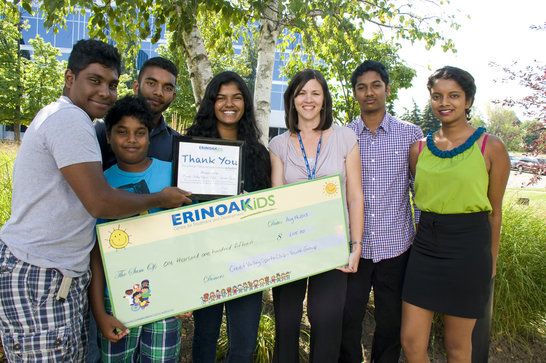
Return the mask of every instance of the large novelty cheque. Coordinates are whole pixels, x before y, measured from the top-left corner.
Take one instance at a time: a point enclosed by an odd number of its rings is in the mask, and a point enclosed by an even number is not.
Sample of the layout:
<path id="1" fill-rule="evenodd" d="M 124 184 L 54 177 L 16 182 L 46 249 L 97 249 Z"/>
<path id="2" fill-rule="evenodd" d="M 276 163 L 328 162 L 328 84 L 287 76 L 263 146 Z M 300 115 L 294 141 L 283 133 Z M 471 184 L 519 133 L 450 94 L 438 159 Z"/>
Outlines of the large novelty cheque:
<path id="1" fill-rule="evenodd" d="M 349 254 L 345 211 L 339 176 L 328 177 L 146 215 L 97 225 L 97 230 L 109 293 L 115 316 L 129 328 L 253 293 L 339 267 L 347 263 Z"/>

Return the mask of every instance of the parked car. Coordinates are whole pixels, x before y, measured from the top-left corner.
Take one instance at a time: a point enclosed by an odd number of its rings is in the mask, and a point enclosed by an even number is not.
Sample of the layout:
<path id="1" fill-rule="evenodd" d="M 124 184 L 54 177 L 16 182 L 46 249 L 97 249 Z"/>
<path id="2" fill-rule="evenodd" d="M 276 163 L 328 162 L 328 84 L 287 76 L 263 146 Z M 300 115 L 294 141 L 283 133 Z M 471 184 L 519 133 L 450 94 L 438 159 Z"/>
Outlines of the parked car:
<path id="1" fill-rule="evenodd" d="M 510 160 L 511 170 L 517 170 L 517 166 L 516 165 L 519 158 L 515 156 L 509 155 Z"/>
<path id="2" fill-rule="evenodd" d="M 544 158 L 537 158 L 537 160 L 541 166 L 542 174 L 545 175 L 546 175 L 546 159 Z"/>
<path id="3" fill-rule="evenodd" d="M 538 174 L 546 174 L 546 164 L 540 162 L 536 158 L 524 156 L 517 161 L 516 166 L 517 170 L 521 172 L 525 171 L 528 172 Z"/>

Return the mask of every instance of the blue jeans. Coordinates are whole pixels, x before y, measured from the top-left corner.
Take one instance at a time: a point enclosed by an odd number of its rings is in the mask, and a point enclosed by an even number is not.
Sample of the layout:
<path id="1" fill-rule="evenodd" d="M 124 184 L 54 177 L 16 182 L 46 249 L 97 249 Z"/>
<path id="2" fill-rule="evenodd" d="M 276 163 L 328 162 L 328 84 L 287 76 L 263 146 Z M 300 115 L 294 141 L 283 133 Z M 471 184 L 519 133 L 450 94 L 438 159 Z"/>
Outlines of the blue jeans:
<path id="1" fill-rule="evenodd" d="M 221 324 L 224 305 L 226 309 L 228 346 L 228 351 L 224 362 L 229 363 L 236 363 L 252 362 L 252 358 L 256 344 L 258 328 L 261 315 L 262 303 L 262 293 L 260 292 L 194 311 L 193 315 L 194 319 L 194 333 L 192 353 L 194 363 L 214 363 L 216 360 L 216 348 Z"/>

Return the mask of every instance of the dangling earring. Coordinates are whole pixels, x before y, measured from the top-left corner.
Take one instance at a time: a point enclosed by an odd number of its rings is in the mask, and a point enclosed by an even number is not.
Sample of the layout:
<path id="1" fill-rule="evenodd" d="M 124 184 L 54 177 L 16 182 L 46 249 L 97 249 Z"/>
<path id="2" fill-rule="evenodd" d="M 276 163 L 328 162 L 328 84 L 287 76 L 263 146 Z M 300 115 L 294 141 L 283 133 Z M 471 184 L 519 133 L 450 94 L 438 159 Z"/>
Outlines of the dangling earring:
<path id="1" fill-rule="evenodd" d="M 467 109 L 465 109 L 465 113 L 467 121 L 470 121 L 472 117 L 471 117 L 470 113 L 471 109 L 469 108 Z"/>

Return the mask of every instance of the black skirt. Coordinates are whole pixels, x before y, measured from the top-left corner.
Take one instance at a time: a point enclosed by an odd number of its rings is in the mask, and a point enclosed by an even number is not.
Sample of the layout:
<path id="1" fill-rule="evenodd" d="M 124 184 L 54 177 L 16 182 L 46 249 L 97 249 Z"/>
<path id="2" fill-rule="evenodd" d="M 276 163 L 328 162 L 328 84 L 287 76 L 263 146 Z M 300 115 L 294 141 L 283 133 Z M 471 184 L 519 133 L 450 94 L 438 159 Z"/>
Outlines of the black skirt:
<path id="1" fill-rule="evenodd" d="M 485 315 L 485 308 L 489 294 L 489 284 L 492 273 L 491 238 L 491 231 L 487 212 L 483 212 L 464 214 L 438 214 L 427 212 L 422 212 L 417 233 L 410 252 L 403 288 L 402 299 L 411 304 L 429 310 L 449 315 L 467 318 L 479 318 Z"/>

